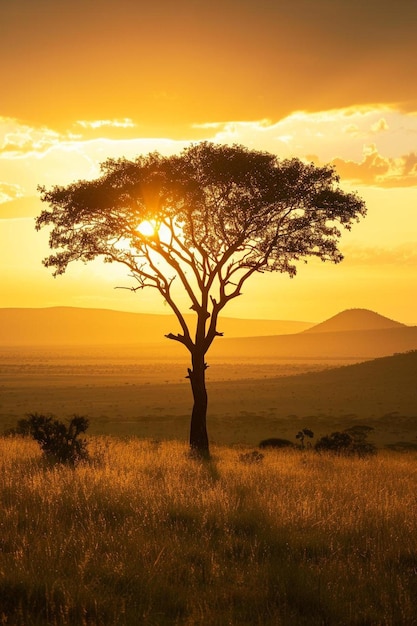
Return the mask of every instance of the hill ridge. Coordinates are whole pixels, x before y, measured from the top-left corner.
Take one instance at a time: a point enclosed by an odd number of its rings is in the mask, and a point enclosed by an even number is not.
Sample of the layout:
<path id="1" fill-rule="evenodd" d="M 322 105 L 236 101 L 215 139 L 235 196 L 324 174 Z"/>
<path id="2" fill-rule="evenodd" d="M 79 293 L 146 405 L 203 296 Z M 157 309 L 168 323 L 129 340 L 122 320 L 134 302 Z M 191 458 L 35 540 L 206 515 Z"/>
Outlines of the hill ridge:
<path id="1" fill-rule="evenodd" d="M 77 345 L 106 344 L 157 343 L 166 342 L 164 335 L 179 330 L 178 322 L 173 314 L 140 313 L 101 308 L 89 308 L 64 306 L 33 308 L 8 307 L 0 308 L 0 345 L 61 345 L 70 344 Z M 247 320 L 240 318 L 224 318 L 219 321 L 219 330 L 229 337 L 276 335 L 298 333 L 313 324 L 308 322 L 279 320 Z M 193 315 L 184 315 L 187 320 L 192 321 Z"/>
<path id="2" fill-rule="evenodd" d="M 303 331 L 305 333 L 316 333 L 339 332 L 386 329 L 393 328 L 403 328 L 407 327 L 404 323 L 398 322 L 369 309 L 361 308 L 351 308 L 338 313 L 324 321 L 309 328 Z"/>

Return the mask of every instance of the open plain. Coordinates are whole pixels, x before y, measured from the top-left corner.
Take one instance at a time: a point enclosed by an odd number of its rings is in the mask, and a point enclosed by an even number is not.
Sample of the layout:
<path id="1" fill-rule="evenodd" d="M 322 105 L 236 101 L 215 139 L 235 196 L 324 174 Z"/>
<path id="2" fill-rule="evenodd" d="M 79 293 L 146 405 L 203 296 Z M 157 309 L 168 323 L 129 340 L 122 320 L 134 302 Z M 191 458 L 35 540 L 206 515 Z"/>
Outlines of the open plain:
<path id="1" fill-rule="evenodd" d="M 372 360 L 342 359 L 268 359 L 246 358 L 244 362 L 227 356 L 208 359 L 207 382 L 209 398 L 208 428 L 211 441 L 221 444 L 254 445 L 266 437 L 284 437 L 292 440 L 300 428 L 310 427 L 318 436 L 356 424 L 365 424 L 374 427 L 374 440 L 380 445 L 402 442 L 417 443 L 417 409 L 415 383 L 417 352 L 410 352 Z M 158 347 L 131 346 L 37 347 L 26 348 L 17 346 L 0 349 L 0 429 L 9 428 L 29 412 L 51 413 L 63 419 L 77 413 L 90 419 L 89 433 L 187 441 L 192 399 L 187 373 L 187 356 L 175 351 L 171 359 Z"/>

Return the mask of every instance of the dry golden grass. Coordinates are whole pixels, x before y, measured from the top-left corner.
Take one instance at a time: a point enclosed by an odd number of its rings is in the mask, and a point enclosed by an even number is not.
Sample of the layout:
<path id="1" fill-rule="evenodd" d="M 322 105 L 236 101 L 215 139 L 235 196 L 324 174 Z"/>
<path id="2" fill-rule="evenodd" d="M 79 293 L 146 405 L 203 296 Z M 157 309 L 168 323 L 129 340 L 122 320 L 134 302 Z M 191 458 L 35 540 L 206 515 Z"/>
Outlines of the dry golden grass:
<path id="1" fill-rule="evenodd" d="M 349 459 L 298 451 L 267 451 L 260 463 L 242 463 L 241 456 L 245 450 L 215 446 L 211 462 L 191 460 L 184 444 L 94 437 L 89 442 L 92 461 L 74 469 L 46 466 L 35 443 L 17 438 L 0 439 L 1 481 L 0 623 L 19 625 L 121 625 L 154 624 L 215 625 L 390 625 L 417 625 L 417 456 L 384 454 L 368 459 Z"/>

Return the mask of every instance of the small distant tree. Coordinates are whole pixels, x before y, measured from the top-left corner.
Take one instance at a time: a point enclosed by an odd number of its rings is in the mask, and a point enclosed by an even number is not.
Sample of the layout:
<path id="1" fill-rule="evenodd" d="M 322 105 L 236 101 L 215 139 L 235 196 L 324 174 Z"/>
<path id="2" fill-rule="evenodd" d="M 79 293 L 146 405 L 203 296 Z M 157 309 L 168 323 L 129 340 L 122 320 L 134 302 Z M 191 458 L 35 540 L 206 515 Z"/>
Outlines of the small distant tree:
<path id="1" fill-rule="evenodd" d="M 345 429 L 346 434 L 347 433 L 352 437 L 353 441 L 353 446 L 352 446 L 354 454 L 361 456 L 366 456 L 373 455 L 377 453 L 377 449 L 376 445 L 372 442 L 368 440 L 368 437 L 372 432 L 375 428 L 364 425 L 356 425 Z"/>
<path id="2" fill-rule="evenodd" d="M 65 187 L 55 186 L 50 190 L 40 187 L 41 200 L 49 205 L 37 218 L 36 229 L 51 225 L 49 244 L 55 252 L 45 259 L 44 266 L 54 268 L 54 276 L 63 274 L 72 261 L 87 262 L 101 256 L 107 262 L 125 265 L 134 280 L 132 291 L 148 288 L 156 290 L 172 310 L 178 320 L 180 331 L 167 333 L 166 337 L 183 345 L 190 355 L 191 365 L 188 371 L 194 401 L 191 418 L 190 443 L 192 449 L 205 457 L 209 452 L 206 418 L 208 401 L 205 378 L 206 354 L 215 338 L 222 334 L 218 329 L 219 314 L 230 301 L 241 295 L 244 283 L 256 272 L 280 272 L 295 276 L 297 261 L 311 256 L 337 263 L 343 258 L 337 246 L 342 227 L 347 228 L 365 214 L 364 202 L 356 195 L 342 191 L 338 186 L 338 177 L 332 166 L 319 167 L 294 159 L 279 161 L 275 155 L 242 147 L 201 143 L 187 148 L 179 155 L 168 157 L 155 153 L 130 161 L 125 158 L 103 162 L 101 176 L 96 180 L 75 182 Z M 183 290 L 195 315 L 195 326 L 188 326 L 179 302 L 177 284 Z"/>
<path id="3" fill-rule="evenodd" d="M 314 436 L 314 432 L 307 428 L 303 429 L 297 433 L 296 438 L 300 441 L 300 445 L 303 450 L 305 447 L 304 441 L 306 437 L 310 438 L 311 440 Z M 309 447 L 312 444 L 308 443 Z"/>

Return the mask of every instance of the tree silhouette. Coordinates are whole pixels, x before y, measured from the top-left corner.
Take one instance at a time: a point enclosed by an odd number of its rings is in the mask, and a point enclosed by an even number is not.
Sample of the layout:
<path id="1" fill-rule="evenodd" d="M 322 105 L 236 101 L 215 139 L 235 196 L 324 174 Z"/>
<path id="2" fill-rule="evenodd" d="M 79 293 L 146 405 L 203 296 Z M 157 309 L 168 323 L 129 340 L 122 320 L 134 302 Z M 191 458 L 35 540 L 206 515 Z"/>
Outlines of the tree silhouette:
<path id="1" fill-rule="evenodd" d="M 205 356 L 216 336 L 221 335 L 217 328 L 219 314 L 229 302 L 240 295 L 243 284 L 253 273 L 277 271 L 295 276 L 297 261 L 310 256 L 337 263 L 343 258 L 338 248 L 341 227 L 348 228 L 365 213 L 365 205 L 357 195 L 343 192 L 337 185 L 339 178 L 331 166 L 318 167 L 295 159 L 279 161 L 275 155 L 242 147 L 200 143 L 186 148 L 181 154 L 168 157 L 155 153 L 138 157 L 135 161 L 110 159 L 102 164 L 101 175 L 97 180 L 76 182 L 65 187 L 55 186 L 50 190 L 40 187 L 41 199 L 50 205 L 36 219 L 36 229 L 51 225 L 49 244 L 54 253 L 44 260 L 44 266 L 55 268 L 54 276 L 63 274 L 71 261 L 87 262 L 101 256 L 107 261 L 126 265 L 135 281 L 132 291 L 148 288 L 156 289 L 175 314 L 181 330 L 165 336 L 184 345 L 191 355 L 191 366 L 188 371 L 194 401 L 191 418 L 190 443 L 192 449 L 202 455 L 210 454 L 206 423 L 207 403 Z M 178 302 L 177 285 L 184 291 L 195 314 L 195 328 L 188 326 Z"/>

